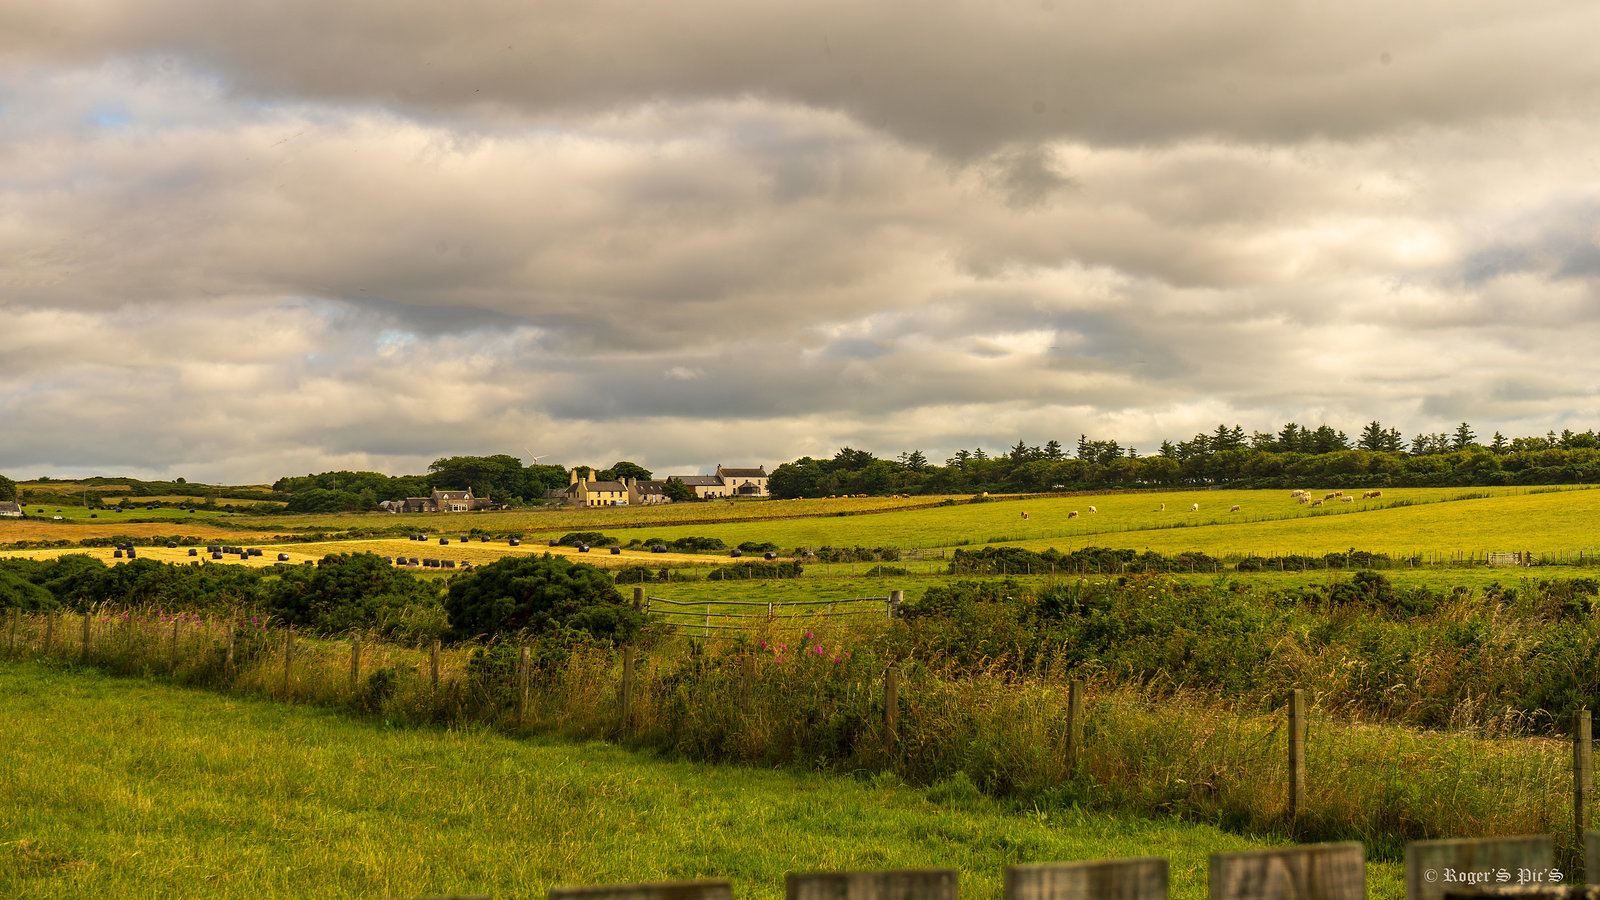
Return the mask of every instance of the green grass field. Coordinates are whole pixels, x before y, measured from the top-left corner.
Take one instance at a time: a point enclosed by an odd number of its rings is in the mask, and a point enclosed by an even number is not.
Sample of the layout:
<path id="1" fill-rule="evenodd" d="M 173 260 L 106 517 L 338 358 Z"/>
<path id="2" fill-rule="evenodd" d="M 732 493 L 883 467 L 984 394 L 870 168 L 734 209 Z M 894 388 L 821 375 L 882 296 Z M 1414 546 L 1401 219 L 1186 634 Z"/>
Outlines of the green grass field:
<path id="1" fill-rule="evenodd" d="M 0 895 L 31 898 L 145 897 L 158 898 L 368 897 L 476 892 L 498 897 L 540 897 L 552 885 L 727 877 L 740 898 L 778 898 L 785 872 L 946 866 L 960 869 L 963 897 L 999 898 L 1004 867 L 1012 863 L 1151 855 L 1169 857 L 1173 898 L 1205 897 L 1207 854 L 1262 846 L 1262 842 L 1193 824 L 1062 808 L 1016 810 L 950 784 L 916 791 L 885 775 L 870 783 L 834 776 L 668 761 L 606 744 L 513 739 L 483 732 L 396 729 L 310 707 L 250 700 L 32 663 L 0 662 L 0 713 L 11 734 L 0 746 Z M 1402 896 L 1398 863 L 1369 863 L 1370 897 Z"/>

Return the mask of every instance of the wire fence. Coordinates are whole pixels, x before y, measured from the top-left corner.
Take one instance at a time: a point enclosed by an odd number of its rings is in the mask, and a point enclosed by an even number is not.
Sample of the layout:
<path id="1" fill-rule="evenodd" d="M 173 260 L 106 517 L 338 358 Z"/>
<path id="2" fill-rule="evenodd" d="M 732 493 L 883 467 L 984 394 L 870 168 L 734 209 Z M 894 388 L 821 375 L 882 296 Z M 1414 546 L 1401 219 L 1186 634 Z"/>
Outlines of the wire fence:
<path id="1" fill-rule="evenodd" d="M 651 596 L 644 599 L 644 611 L 655 615 L 658 620 L 676 633 L 711 638 L 737 637 L 748 633 L 755 624 L 791 624 L 799 620 L 825 627 L 846 626 L 865 617 L 892 619 L 903 599 L 903 592 L 897 590 L 884 597 L 797 601 L 681 601 Z"/>

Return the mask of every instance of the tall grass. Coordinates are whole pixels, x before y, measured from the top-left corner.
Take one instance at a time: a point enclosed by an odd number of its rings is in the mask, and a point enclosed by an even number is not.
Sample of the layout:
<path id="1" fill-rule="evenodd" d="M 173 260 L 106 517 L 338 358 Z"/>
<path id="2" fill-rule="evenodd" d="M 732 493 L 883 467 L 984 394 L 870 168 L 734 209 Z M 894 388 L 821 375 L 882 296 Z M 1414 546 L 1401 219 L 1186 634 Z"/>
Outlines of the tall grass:
<path id="1" fill-rule="evenodd" d="M 797 766 L 842 772 L 884 772 L 949 794 L 976 791 L 1032 808 L 1114 807 L 1151 815 L 1173 814 L 1253 833 L 1305 840 L 1362 839 L 1376 858 L 1397 859 L 1407 839 L 1553 832 L 1561 865 L 1571 870 L 1579 854 L 1571 823 L 1570 749 L 1556 740 L 1499 738 L 1351 723 L 1320 711 L 1308 734 L 1308 806 L 1294 819 L 1286 812 L 1286 741 L 1282 712 L 1158 682 L 1130 683 L 1080 668 L 1090 681 L 1076 768 L 1068 769 L 1065 672 L 1047 663 L 1021 673 L 1000 658 L 989 671 L 951 670 L 903 658 L 892 636 L 901 623 L 878 623 L 831 635 L 803 626 L 757 625 L 740 641 L 706 643 L 654 634 L 636 660 L 628 719 L 621 718 L 621 655 L 608 648 L 580 648 L 528 671 L 525 697 L 513 647 L 459 648 L 445 652 L 436 686 L 427 650 L 363 642 L 360 675 L 352 684 L 349 642 L 296 639 L 285 678 L 283 632 L 234 622 L 234 665 L 226 660 L 226 625 L 215 621 L 179 619 L 175 644 L 172 619 L 137 612 L 92 614 L 90 647 L 82 648 L 79 616 L 16 616 L 6 623 L 5 652 L 16 657 L 40 657 L 240 693 L 336 707 L 394 723 L 477 723 L 508 732 L 613 739 L 691 759 Z M 900 674 L 896 740 L 887 736 L 883 674 L 893 664 Z"/>

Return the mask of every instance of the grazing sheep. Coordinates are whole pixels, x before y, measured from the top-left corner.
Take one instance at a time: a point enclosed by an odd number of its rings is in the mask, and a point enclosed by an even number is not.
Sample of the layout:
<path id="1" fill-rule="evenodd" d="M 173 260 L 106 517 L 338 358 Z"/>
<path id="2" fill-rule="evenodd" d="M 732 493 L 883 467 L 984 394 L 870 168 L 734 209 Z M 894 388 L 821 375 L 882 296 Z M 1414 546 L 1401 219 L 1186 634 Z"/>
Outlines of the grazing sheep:
<path id="1" fill-rule="evenodd" d="M 1230 508 L 1230 512 L 1237 512 L 1241 510 L 1241 506 L 1236 504 Z"/>

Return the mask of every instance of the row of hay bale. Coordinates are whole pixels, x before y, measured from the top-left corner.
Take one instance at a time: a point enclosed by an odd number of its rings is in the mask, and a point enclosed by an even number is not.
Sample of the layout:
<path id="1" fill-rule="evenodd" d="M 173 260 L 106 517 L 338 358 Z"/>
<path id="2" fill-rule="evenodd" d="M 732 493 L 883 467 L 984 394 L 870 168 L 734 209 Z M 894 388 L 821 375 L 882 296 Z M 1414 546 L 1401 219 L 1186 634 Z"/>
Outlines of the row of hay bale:
<path id="1" fill-rule="evenodd" d="M 409 557 L 391 557 L 385 556 L 384 561 L 399 566 L 450 569 L 470 569 L 472 564 L 468 561 L 462 561 Z"/>

